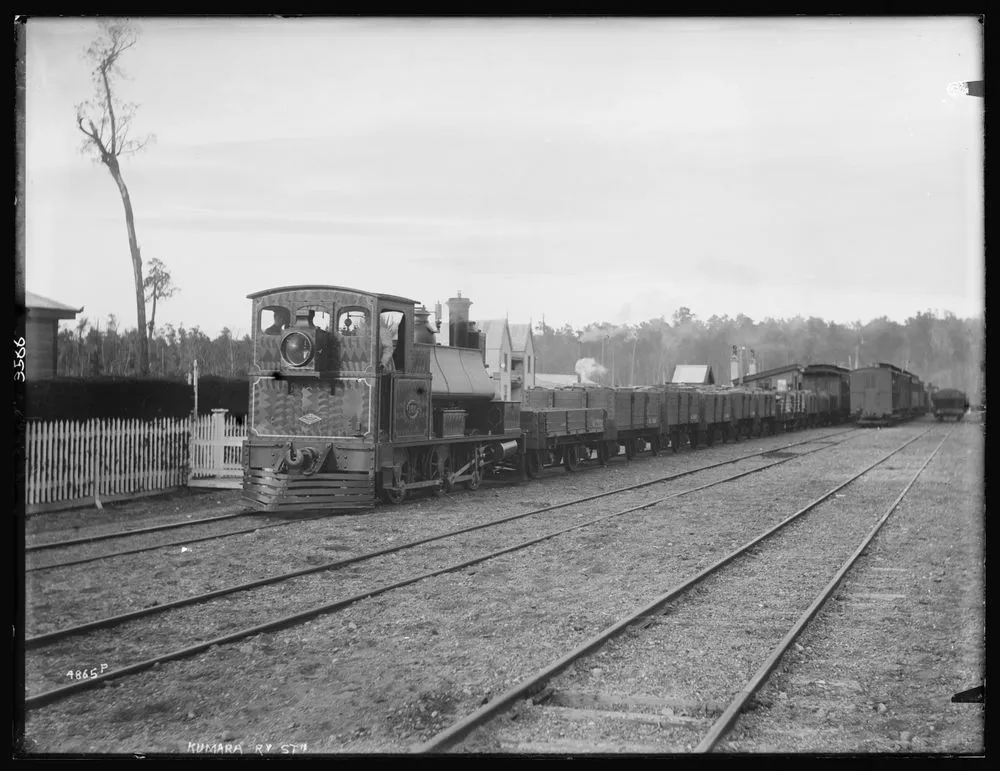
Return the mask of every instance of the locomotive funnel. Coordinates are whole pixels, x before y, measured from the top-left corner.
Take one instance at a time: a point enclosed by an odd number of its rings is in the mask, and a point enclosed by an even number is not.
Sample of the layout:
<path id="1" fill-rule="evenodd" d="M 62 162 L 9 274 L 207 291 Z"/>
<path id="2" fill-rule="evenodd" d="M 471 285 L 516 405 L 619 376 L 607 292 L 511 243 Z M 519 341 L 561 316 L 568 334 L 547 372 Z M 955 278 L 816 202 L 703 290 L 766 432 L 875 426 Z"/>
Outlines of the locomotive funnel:
<path id="1" fill-rule="evenodd" d="M 468 347 L 468 328 L 470 300 L 461 296 L 461 291 L 457 291 L 458 296 L 447 301 L 449 310 L 449 345 L 455 347 Z"/>

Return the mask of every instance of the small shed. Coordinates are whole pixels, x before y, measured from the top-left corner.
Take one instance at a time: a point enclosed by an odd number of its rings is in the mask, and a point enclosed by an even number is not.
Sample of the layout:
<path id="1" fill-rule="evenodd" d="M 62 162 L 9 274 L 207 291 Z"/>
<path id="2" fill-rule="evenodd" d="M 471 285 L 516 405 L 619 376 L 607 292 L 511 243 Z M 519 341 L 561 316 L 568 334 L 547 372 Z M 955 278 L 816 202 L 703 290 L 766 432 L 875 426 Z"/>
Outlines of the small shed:
<path id="1" fill-rule="evenodd" d="M 677 365 L 675 367 L 671 383 L 675 384 L 698 385 L 715 385 L 715 380 L 711 365 Z"/>
<path id="2" fill-rule="evenodd" d="M 26 347 L 26 378 L 31 379 L 54 377 L 57 371 L 58 351 L 58 325 L 60 320 L 72 320 L 83 311 L 83 307 L 75 308 L 42 296 L 26 291 L 25 296 L 26 318 L 25 343 Z"/>

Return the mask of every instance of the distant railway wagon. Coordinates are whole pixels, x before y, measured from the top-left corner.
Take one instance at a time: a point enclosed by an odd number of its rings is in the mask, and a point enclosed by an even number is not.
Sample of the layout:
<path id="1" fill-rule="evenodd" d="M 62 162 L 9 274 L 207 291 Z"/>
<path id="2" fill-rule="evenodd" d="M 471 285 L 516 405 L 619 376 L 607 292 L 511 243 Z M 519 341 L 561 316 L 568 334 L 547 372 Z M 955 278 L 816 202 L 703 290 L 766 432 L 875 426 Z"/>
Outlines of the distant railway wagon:
<path id="1" fill-rule="evenodd" d="M 828 394 L 828 400 L 825 404 L 827 410 L 821 411 L 820 422 L 825 424 L 846 422 L 850 415 L 850 370 L 836 365 L 820 364 L 812 364 L 805 367 L 802 375 L 804 389 L 813 391 L 819 394 Z"/>
<path id="2" fill-rule="evenodd" d="M 850 372 L 850 414 L 860 426 L 879 426 L 892 424 L 909 418 L 919 413 L 921 400 L 917 392 L 922 391 L 922 383 L 912 374 L 890 364 L 882 363 L 874 366 L 863 367 Z"/>
<path id="3" fill-rule="evenodd" d="M 939 389 L 933 393 L 933 415 L 939 422 L 947 418 L 958 421 L 962 420 L 970 405 L 967 395 L 963 391 L 955 389 Z"/>

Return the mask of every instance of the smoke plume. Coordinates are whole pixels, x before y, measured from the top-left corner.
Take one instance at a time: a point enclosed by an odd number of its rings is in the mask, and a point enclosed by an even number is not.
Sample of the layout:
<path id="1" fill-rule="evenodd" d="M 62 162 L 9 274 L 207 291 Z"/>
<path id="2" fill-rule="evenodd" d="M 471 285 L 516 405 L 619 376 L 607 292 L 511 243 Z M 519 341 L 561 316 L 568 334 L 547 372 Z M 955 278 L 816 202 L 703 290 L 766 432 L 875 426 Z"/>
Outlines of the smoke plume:
<path id="1" fill-rule="evenodd" d="M 604 375 L 607 373 L 607 369 L 601 365 L 593 358 L 588 357 L 578 360 L 575 365 L 575 372 L 580 376 L 581 380 L 595 381 L 595 379 Z"/>

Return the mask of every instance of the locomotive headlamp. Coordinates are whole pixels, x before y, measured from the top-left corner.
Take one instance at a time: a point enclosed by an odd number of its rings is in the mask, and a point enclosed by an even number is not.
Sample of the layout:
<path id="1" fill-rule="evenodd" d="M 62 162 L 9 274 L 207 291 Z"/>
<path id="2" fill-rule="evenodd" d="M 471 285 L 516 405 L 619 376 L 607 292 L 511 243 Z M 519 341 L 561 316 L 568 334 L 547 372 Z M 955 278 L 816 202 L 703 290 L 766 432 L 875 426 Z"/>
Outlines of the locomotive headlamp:
<path id="1" fill-rule="evenodd" d="M 291 331 L 282 339 L 280 347 L 282 359 L 288 364 L 295 367 L 300 367 L 309 363 L 313 356 L 314 346 L 309 336 L 300 331 Z"/>

